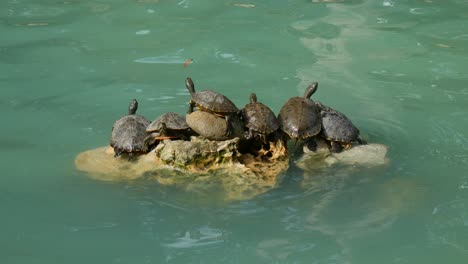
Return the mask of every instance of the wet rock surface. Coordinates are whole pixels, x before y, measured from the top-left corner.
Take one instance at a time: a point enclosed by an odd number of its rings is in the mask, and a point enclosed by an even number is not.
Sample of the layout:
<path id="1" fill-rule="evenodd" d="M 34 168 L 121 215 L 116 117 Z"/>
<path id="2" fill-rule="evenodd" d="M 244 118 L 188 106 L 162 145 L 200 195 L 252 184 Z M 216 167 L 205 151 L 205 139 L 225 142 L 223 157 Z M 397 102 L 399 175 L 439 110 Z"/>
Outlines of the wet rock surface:
<path id="1" fill-rule="evenodd" d="M 257 144 L 237 138 L 221 141 L 214 141 L 199 137 L 191 137 L 190 141 L 176 140 L 165 140 L 159 143 L 157 147 L 149 153 L 137 156 L 129 160 L 127 154 L 115 159 L 113 149 L 108 146 L 82 152 L 75 158 L 75 165 L 78 170 L 87 172 L 90 177 L 97 180 L 112 181 L 124 181 L 142 179 L 154 180 L 163 185 L 178 186 L 185 190 L 200 193 L 209 193 L 214 191 L 222 194 L 223 200 L 236 200 L 249 199 L 278 186 L 280 177 L 285 174 L 290 165 L 290 158 L 294 158 L 294 166 L 304 171 L 307 175 L 303 181 L 304 186 L 314 179 L 314 175 L 337 165 L 341 166 L 343 170 L 354 170 L 361 166 L 371 167 L 384 165 L 388 162 L 386 156 L 387 150 L 386 146 L 378 144 L 357 145 L 340 153 L 331 153 L 325 142 L 318 142 L 316 151 L 312 152 L 305 149 L 306 153 L 302 155 L 302 148 L 299 144 L 301 154 L 288 153 L 287 147 L 282 140 L 273 141 Z"/>
<path id="2" fill-rule="evenodd" d="M 176 185 L 182 187 L 186 190 L 196 192 L 206 192 L 212 189 L 221 189 L 225 200 L 231 200 L 248 199 L 274 188 L 277 184 L 277 177 L 288 169 L 289 163 L 285 146 L 281 141 L 269 143 L 268 150 L 259 149 L 255 154 L 241 152 L 242 147 L 239 138 L 222 141 L 213 141 L 193 136 L 190 141 L 174 140 L 166 140 L 160 143 L 154 150 L 147 154 L 138 156 L 130 160 L 126 155 L 114 159 L 112 147 L 103 147 L 83 152 L 78 155 L 75 160 L 75 165 L 78 170 L 86 172 L 94 179 L 109 181 L 119 181 L 141 179 L 153 179 L 164 185 Z"/>
<path id="3" fill-rule="evenodd" d="M 380 144 L 376 144 L 376 143 L 360 145 L 355 145 L 349 149 L 343 151 L 339 153 L 331 153 L 329 150 L 327 145 L 324 140 L 317 140 L 317 147 L 316 151 L 310 151 L 307 147 L 303 147 L 304 154 L 296 162 L 298 167 L 304 170 L 309 171 L 340 164 L 340 165 L 363 166 L 373 167 L 386 164 L 389 162 L 387 155 L 388 150 L 386 145 Z"/>

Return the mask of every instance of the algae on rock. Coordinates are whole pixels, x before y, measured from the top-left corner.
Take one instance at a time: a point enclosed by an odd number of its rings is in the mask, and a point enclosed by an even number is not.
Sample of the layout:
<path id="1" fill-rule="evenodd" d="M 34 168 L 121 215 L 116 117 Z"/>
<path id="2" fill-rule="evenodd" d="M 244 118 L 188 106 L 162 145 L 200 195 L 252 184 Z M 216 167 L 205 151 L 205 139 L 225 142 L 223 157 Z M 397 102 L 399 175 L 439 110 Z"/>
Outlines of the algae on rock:
<path id="1" fill-rule="evenodd" d="M 387 147 L 379 144 L 358 145 L 339 153 L 330 153 L 326 144 L 323 140 L 319 140 L 316 151 L 303 153 L 301 145 L 297 145 L 296 150 L 300 149 L 302 154 L 296 157 L 296 153 L 288 153 L 286 144 L 282 140 L 272 141 L 266 143 L 250 142 L 238 138 L 222 141 L 214 141 L 199 137 L 191 137 L 190 141 L 176 140 L 164 140 L 152 151 L 146 154 L 134 157 L 129 161 L 126 155 L 114 159 L 114 153 L 111 147 L 103 147 L 81 153 L 75 158 L 75 164 L 77 169 L 88 173 L 91 178 L 109 181 L 122 181 L 140 179 L 154 180 L 163 185 L 170 185 L 177 186 L 185 190 L 205 195 L 216 192 L 222 196 L 224 200 L 234 200 L 249 199 L 257 195 L 267 192 L 278 185 L 279 177 L 288 169 L 290 154 L 295 159 L 294 164 L 305 172 L 301 184 L 302 188 L 315 188 L 322 174 L 329 174 L 331 168 L 336 175 L 346 175 L 360 167 L 377 167 L 387 164 Z"/>
<path id="2" fill-rule="evenodd" d="M 140 178 L 153 179 L 164 185 L 176 185 L 190 191 L 202 193 L 212 190 L 221 190 L 225 200 L 249 199 L 273 188 L 277 185 L 277 177 L 283 172 L 287 170 L 289 162 L 284 144 L 280 141 L 269 143 L 267 150 L 260 150 L 254 154 L 239 150 L 240 139 L 236 138 L 223 141 L 213 141 L 193 136 L 190 141 L 176 140 L 164 140 L 152 151 L 144 155 L 137 156 L 128 161 L 126 156 L 114 158 L 112 148 L 106 147 L 99 148 L 81 153 L 75 159 L 76 169 L 87 172 L 94 179 L 110 181 L 132 180 Z"/>
<path id="3" fill-rule="evenodd" d="M 238 138 L 224 141 L 214 141 L 203 139 L 196 137 L 192 137 L 190 141 L 174 140 L 176 141 L 167 140 L 159 144 L 154 151 L 156 155 L 164 164 L 192 172 L 202 172 L 211 168 L 223 165 L 225 166 L 230 165 L 234 162 L 239 154 L 237 148 L 239 140 Z"/>

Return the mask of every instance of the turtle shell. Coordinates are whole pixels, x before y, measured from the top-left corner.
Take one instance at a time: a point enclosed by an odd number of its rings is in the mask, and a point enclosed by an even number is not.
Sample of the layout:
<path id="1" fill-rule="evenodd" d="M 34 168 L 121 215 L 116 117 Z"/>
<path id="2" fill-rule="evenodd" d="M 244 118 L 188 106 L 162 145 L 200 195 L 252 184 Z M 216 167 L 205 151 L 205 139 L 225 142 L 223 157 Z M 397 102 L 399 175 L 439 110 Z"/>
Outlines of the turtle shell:
<path id="1" fill-rule="evenodd" d="M 235 105 L 230 99 L 223 95 L 219 93 L 209 90 L 202 91 L 196 92 L 192 94 L 192 100 L 197 106 L 203 110 L 207 110 L 211 112 L 218 113 L 233 113 L 238 112 L 238 108 Z"/>
<path id="2" fill-rule="evenodd" d="M 225 118 L 222 118 L 208 112 L 202 111 L 194 111 L 186 116 L 186 121 L 193 131 L 202 136 L 208 139 L 213 140 L 224 140 L 228 139 L 226 135 L 227 124 Z"/>
<path id="3" fill-rule="evenodd" d="M 242 111 L 242 117 L 244 121 L 244 125 L 248 128 L 263 134 L 269 134 L 275 132 L 279 128 L 279 124 L 278 120 L 273 112 L 270 108 L 263 104 L 259 102 L 252 102 L 247 104 Z"/>
<path id="4" fill-rule="evenodd" d="M 348 117 L 342 113 L 319 102 L 316 102 L 316 104 L 319 108 L 322 121 L 322 130 L 320 134 L 327 140 L 335 141 L 345 143 L 351 143 L 357 141 L 359 137 L 360 132 L 358 128 L 354 126 L 354 125 Z"/>
<path id="5" fill-rule="evenodd" d="M 162 126 L 162 123 L 165 123 L 167 129 L 174 130 L 186 130 L 190 128 L 186 122 L 185 117 L 176 113 L 172 112 L 168 112 L 163 114 L 156 119 L 152 122 L 151 122 L 146 129 L 147 132 L 155 132 L 160 130 Z"/>
<path id="6" fill-rule="evenodd" d="M 226 133 L 228 127 L 226 119 L 205 111 L 194 111 L 186 116 L 186 121 L 190 128 L 198 134 L 210 140 L 226 140 L 242 136 L 244 132 L 242 125 L 242 123 L 238 117 L 233 117 L 230 121 L 233 129 L 232 134 L 228 136 Z"/>
<path id="7" fill-rule="evenodd" d="M 321 118 L 319 108 L 311 99 L 303 97 L 292 97 L 283 105 L 278 116 L 279 125 L 281 130 L 288 134 L 291 138 L 298 139 L 305 139 L 317 135 L 321 130 Z"/>
<path id="8" fill-rule="evenodd" d="M 125 152 L 140 152 L 144 150 L 144 140 L 147 135 L 146 131 L 146 127 L 151 123 L 143 117 L 138 115 L 128 115 L 122 117 L 115 122 L 113 126 L 111 135 L 110 144 L 113 148 L 116 148 Z"/>

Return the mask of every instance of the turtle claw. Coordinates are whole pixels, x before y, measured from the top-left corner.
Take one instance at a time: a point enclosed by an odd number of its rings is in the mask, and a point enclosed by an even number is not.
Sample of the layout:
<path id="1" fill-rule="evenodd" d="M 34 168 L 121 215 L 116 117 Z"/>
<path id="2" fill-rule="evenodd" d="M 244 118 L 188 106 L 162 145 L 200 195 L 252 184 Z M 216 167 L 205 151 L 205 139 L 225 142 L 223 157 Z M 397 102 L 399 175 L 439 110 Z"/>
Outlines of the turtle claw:
<path id="1" fill-rule="evenodd" d="M 247 140 L 250 140 L 251 138 L 251 133 L 248 131 L 247 130 L 244 134 L 244 138 Z"/>
<path id="2" fill-rule="evenodd" d="M 120 156 L 123 152 L 124 151 L 119 150 L 121 149 L 115 148 L 114 149 L 114 158 L 116 158 Z"/>
<path id="3" fill-rule="evenodd" d="M 231 137 L 233 133 L 232 134 L 232 129 L 231 129 L 228 127 L 225 134 L 226 134 L 227 137 Z"/>

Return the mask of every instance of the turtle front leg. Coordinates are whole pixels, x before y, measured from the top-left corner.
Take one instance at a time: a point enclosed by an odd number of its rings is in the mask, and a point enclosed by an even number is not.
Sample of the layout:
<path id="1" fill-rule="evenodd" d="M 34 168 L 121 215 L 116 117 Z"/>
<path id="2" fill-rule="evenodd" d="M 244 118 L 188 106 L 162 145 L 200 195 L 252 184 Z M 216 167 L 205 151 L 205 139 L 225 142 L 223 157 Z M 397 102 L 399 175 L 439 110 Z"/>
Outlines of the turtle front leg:
<path id="1" fill-rule="evenodd" d="M 314 137 L 308 139 L 304 142 L 306 146 L 310 151 L 311 151 L 315 152 L 317 149 L 317 143 Z"/>
<path id="2" fill-rule="evenodd" d="M 340 153 L 343 149 L 343 148 L 340 143 L 332 141 L 330 141 L 330 152 L 335 153 Z"/>
<path id="3" fill-rule="evenodd" d="M 145 152 L 149 152 L 151 146 L 156 144 L 160 142 L 157 142 L 156 137 L 153 133 L 145 138 L 143 144 L 144 146 L 143 151 Z"/>
<path id="4" fill-rule="evenodd" d="M 189 103 L 189 109 L 187 113 L 189 114 L 193 112 L 194 111 L 195 103 L 191 100 Z"/>
<path id="5" fill-rule="evenodd" d="M 227 115 L 225 116 L 226 126 L 227 124 L 226 128 L 226 132 L 225 133 L 227 137 L 231 137 L 229 136 L 233 135 L 232 116 L 231 118 L 229 115 Z"/>
<path id="6" fill-rule="evenodd" d="M 185 141 L 190 141 L 191 136 L 198 136 L 198 134 L 190 128 L 189 127 L 186 131 L 181 133 L 180 138 Z"/>
<path id="7" fill-rule="evenodd" d="M 254 137 L 254 133 L 252 129 L 248 129 L 244 134 L 245 139 L 248 140 L 252 139 Z"/>
<path id="8" fill-rule="evenodd" d="M 277 139 L 282 141 L 285 146 L 290 138 L 289 135 L 288 135 L 280 129 L 279 129 L 273 133 L 275 133 L 275 140 Z"/>

